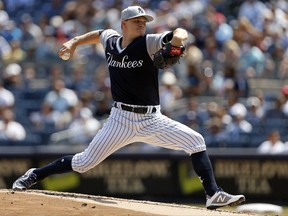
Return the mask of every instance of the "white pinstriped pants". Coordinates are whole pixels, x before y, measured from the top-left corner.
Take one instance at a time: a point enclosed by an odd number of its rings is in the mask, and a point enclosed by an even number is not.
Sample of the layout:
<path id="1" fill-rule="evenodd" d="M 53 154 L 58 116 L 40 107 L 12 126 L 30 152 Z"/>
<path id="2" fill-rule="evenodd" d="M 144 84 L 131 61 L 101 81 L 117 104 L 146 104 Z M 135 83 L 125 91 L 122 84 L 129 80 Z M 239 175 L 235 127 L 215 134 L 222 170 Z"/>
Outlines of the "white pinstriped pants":
<path id="1" fill-rule="evenodd" d="M 72 163 L 72 169 L 77 172 L 82 173 L 96 166 L 113 153 L 123 147 L 134 142 L 141 142 L 175 150 L 182 150 L 191 155 L 191 154 L 207 150 L 203 136 L 185 125 L 171 119 L 160 113 L 160 107 L 155 114 L 139 114 L 126 111 L 113 107 L 107 122 L 103 126 L 97 133 L 89 145 L 84 151 L 73 156 Z"/>

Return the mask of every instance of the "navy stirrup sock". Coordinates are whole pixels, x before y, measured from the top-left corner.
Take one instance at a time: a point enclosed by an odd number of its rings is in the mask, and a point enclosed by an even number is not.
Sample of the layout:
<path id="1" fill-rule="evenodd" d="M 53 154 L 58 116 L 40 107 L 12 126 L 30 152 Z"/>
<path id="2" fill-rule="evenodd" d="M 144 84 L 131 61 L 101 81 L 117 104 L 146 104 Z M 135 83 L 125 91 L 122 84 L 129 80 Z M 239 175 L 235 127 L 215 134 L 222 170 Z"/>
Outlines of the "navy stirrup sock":
<path id="1" fill-rule="evenodd" d="M 201 181 L 207 195 L 211 197 L 218 189 L 217 183 L 216 183 L 212 166 L 211 162 L 208 155 L 206 151 L 202 151 L 202 152 L 195 153 L 191 155 L 192 163 L 193 166 L 196 173 L 199 177 Z"/>
<path id="2" fill-rule="evenodd" d="M 74 156 L 65 156 L 61 158 L 41 168 L 38 168 L 33 171 L 37 176 L 37 180 L 41 180 L 51 175 L 55 174 L 59 174 L 68 172 L 73 171 L 71 161 L 72 163 L 72 157 Z"/>

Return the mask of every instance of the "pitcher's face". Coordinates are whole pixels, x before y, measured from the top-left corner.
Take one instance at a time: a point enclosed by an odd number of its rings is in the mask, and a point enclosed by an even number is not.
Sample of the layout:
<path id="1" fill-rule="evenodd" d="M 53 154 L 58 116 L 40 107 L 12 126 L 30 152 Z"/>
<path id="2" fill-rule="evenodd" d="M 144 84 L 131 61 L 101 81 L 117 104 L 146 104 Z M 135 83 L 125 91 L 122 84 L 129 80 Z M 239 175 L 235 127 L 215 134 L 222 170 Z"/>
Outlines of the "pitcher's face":
<path id="1" fill-rule="evenodd" d="M 146 30 L 146 18 L 144 17 L 138 17 L 136 18 L 131 19 L 124 21 L 123 22 L 123 30 L 127 32 L 130 36 L 136 37 L 143 36 L 145 34 Z"/>

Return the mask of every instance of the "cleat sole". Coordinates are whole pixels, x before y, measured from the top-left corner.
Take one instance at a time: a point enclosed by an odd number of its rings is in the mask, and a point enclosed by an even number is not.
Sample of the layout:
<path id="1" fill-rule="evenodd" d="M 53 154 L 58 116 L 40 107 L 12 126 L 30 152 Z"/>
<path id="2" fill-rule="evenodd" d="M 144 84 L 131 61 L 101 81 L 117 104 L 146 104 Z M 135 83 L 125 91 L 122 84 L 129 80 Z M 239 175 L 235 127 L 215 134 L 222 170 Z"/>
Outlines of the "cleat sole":
<path id="1" fill-rule="evenodd" d="M 229 206 L 231 207 L 236 206 L 240 204 L 245 201 L 245 197 L 241 197 L 240 199 L 236 201 L 226 205 L 220 206 L 210 206 L 206 208 L 209 210 L 215 210 L 222 207 Z"/>
<path id="2" fill-rule="evenodd" d="M 240 204 L 245 201 L 245 197 L 243 197 L 238 200 L 234 202 L 229 204 L 229 206 L 232 206 L 230 207 L 236 206 Z"/>

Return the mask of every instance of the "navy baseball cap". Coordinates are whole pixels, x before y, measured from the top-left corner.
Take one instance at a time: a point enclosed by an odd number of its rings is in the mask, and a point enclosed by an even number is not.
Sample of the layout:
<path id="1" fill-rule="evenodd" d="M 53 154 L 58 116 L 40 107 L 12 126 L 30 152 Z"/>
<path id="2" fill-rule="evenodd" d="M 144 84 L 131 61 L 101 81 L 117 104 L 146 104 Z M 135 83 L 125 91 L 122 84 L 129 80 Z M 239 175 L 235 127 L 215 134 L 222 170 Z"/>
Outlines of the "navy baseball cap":
<path id="1" fill-rule="evenodd" d="M 144 9 L 142 7 L 138 6 L 130 6 L 128 7 L 121 12 L 121 19 L 123 20 L 127 20 L 138 17 L 142 17 L 142 16 L 146 18 L 147 22 L 150 22 L 154 20 L 154 18 L 150 15 L 146 14 Z"/>

